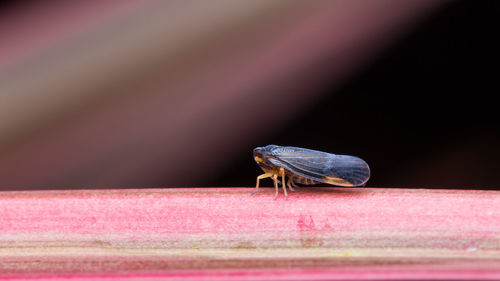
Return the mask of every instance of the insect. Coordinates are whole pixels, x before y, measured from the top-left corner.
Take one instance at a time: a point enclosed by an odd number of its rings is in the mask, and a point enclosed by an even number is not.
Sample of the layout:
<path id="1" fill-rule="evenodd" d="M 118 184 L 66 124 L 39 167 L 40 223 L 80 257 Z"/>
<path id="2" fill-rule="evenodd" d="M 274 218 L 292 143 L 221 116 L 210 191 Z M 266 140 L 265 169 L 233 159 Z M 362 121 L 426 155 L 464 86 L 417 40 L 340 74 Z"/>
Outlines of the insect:
<path id="1" fill-rule="evenodd" d="M 297 184 L 309 185 L 323 183 L 339 186 L 360 186 L 365 185 L 370 176 L 370 169 L 366 162 L 358 157 L 346 155 L 338 155 L 309 149 L 287 146 L 270 145 L 263 147 L 258 147 L 253 150 L 253 158 L 265 173 L 257 177 L 256 188 L 251 194 L 255 194 L 258 190 L 260 180 L 269 177 L 273 179 L 276 191 L 274 199 L 278 196 L 278 190 L 279 177 L 281 177 L 282 187 L 286 198 L 287 194 L 285 184 L 285 175 L 289 178 L 286 184 L 290 191 L 294 191 L 293 187 L 297 187 Z"/>

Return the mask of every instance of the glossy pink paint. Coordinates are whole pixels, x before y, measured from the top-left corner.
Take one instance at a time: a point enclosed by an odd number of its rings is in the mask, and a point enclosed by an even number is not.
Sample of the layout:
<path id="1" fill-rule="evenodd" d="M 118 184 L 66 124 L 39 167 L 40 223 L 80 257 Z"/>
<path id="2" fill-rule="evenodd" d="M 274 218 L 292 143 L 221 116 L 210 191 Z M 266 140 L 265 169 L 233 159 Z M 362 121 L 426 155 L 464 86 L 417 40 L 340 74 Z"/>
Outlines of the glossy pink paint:
<path id="1" fill-rule="evenodd" d="M 97 279 L 158 279 L 279 280 L 398 279 L 492 279 L 500 277 L 500 191 L 479 191 L 353 188 L 302 188 L 285 199 L 281 193 L 277 200 L 273 200 L 273 189 L 265 189 L 251 197 L 249 188 L 195 188 L 180 189 L 106 190 L 0 192 L 0 277 L 43 279 L 47 278 L 80 280 Z"/>

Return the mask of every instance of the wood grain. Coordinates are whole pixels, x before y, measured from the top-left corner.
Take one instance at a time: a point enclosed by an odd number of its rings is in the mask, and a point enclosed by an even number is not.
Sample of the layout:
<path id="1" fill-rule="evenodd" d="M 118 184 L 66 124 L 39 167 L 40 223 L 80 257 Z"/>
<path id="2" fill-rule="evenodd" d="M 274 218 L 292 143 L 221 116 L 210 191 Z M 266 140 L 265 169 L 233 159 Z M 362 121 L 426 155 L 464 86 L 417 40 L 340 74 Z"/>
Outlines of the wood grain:
<path id="1" fill-rule="evenodd" d="M 285 199 L 283 194 L 273 201 L 274 189 L 264 188 L 257 194 L 250 197 L 251 188 L 187 188 L 179 189 L 40 191 L 0 192 L 0 278 L 69 279 L 188 279 L 250 280 L 421 279 L 500 279 L 500 191 L 352 188 L 302 188 Z"/>

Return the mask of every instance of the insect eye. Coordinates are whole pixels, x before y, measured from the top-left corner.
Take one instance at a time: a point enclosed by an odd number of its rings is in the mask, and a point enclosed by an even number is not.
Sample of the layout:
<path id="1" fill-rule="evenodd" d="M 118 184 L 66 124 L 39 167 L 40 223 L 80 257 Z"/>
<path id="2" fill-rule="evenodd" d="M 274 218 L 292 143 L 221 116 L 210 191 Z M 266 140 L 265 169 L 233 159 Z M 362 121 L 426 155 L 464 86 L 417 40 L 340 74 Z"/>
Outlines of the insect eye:
<path id="1" fill-rule="evenodd" d="M 263 162 L 263 156 L 262 149 L 260 148 L 255 148 L 253 152 L 253 155 L 256 162 Z"/>

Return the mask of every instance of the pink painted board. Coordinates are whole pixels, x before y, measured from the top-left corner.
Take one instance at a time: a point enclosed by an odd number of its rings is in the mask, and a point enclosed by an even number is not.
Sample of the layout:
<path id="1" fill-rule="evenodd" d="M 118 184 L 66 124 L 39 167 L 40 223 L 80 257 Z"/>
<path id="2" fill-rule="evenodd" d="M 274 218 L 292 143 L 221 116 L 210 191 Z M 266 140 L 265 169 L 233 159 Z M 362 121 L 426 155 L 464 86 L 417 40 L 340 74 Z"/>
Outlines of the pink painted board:
<path id="1" fill-rule="evenodd" d="M 260 193 L 250 196 L 251 188 L 178 188 L 168 189 L 42 191 L 22 191 L 0 192 L 0 279 L 145 280 L 340 280 L 413 279 L 441 280 L 500 279 L 500 191 L 357 188 L 302 188 L 285 199 L 283 194 L 273 201 L 274 189 L 263 188 Z"/>

